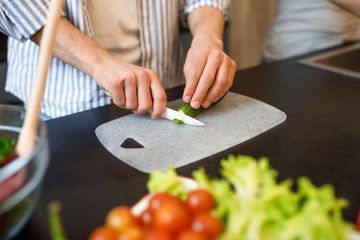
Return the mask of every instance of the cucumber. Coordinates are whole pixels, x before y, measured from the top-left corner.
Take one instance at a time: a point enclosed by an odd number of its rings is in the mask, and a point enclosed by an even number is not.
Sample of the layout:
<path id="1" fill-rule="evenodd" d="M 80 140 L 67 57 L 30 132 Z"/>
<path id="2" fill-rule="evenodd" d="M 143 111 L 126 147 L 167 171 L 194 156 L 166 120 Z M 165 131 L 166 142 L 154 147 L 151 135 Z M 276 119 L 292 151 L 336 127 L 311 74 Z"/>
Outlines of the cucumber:
<path id="1" fill-rule="evenodd" d="M 199 107 L 201 108 L 195 109 L 190 106 L 190 103 L 184 103 L 179 107 L 178 112 L 180 112 L 191 117 L 193 117 L 199 114 L 205 110 L 209 109 L 215 105 L 219 102 L 224 98 L 226 94 L 224 94 L 219 100 L 213 103 L 207 108 Z M 175 118 L 173 121 L 178 124 L 182 124 L 185 123 L 181 120 Z"/>

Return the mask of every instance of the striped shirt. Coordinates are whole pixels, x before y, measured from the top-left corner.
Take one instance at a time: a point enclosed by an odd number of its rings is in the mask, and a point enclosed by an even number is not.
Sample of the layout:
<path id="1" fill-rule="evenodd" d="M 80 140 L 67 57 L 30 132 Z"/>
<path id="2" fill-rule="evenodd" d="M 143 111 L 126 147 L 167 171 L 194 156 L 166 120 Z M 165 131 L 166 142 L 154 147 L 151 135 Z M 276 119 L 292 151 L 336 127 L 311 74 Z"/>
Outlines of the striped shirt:
<path id="1" fill-rule="evenodd" d="M 158 74 L 165 89 L 185 83 L 182 71 L 183 65 L 183 59 L 178 36 L 179 18 L 185 23 L 187 15 L 196 8 L 203 6 L 211 6 L 219 8 L 227 17 L 230 0 L 137 0 L 140 14 L 139 18 L 140 36 L 141 66 L 155 70 Z M 37 45 L 27 40 L 45 24 L 50 0 L 0 0 L 0 30 L 9 36 L 8 47 L 8 66 L 6 86 L 5 90 L 12 93 L 27 104 L 29 100 L 32 82 L 34 76 L 39 49 Z M 97 84 L 94 80 L 84 73 L 54 57 L 50 63 L 46 85 L 42 103 L 41 112 L 54 118 L 109 104 L 111 100 Z M 86 7 L 86 0 L 65 0 L 64 16 L 76 27 L 92 39 L 94 38 L 90 20 Z"/>

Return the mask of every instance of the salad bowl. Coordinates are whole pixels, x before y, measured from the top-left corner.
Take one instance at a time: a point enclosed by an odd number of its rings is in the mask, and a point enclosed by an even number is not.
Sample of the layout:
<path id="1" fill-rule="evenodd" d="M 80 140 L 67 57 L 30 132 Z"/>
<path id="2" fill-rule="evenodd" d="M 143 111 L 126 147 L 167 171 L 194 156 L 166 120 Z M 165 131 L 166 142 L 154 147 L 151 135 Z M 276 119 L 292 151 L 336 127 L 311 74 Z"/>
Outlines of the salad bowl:
<path id="1" fill-rule="evenodd" d="M 20 230 L 24 227 L 33 212 L 39 197 L 41 190 L 41 184 L 48 165 L 49 157 L 49 149 L 46 124 L 40 120 L 37 135 L 36 142 L 34 147 L 30 154 L 20 157 L 16 157 L 5 165 L 0 168 L 0 239 L 10 239 L 16 236 Z M 16 141 L 21 130 L 25 113 L 24 107 L 0 104 L 0 140 L 5 139 L 11 139 Z"/>

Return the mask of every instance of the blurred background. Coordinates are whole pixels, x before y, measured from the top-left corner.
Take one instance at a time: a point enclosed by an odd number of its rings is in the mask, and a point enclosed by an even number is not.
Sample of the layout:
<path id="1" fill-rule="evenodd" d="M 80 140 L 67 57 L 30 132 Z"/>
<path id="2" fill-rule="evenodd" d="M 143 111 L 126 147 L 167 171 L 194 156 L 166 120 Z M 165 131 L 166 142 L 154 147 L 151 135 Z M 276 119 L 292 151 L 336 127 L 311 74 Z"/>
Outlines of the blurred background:
<path id="1" fill-rule="evenodd" d="M 4 34 L 0 33 L 0 59 L 1 61 L 5 60 L 6 54 L 7 42 L 7 38 Z"/>
<path id="2" fill-rule="evenodd" d="M 4 34 L 0 33 L 0 103 L 16 104 L 20 104 L 20 102 L 17 98 L 10 94 L 4 91 L 5 80 L 6 76 L 6 66 L 7 68 L 6 59 L 7 42 L 7 38 Z"/>

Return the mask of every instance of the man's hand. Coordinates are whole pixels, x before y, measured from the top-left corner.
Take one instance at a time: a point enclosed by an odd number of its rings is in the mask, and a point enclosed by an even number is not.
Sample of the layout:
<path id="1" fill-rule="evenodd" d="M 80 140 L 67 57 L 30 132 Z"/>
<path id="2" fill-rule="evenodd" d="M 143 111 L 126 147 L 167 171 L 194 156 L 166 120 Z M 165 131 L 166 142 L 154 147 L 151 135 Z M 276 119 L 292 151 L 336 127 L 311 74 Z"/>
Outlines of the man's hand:
<path id="1" fill-rule="evenodd" d="M 236 69 L 236 63 L 226 55 L 221 48 L 211 41 L 200 41 L 198 42 L 194 40 L 190 49 L 187 55 L 184 68 L 184 72 L 186 80 L 186 86 L 184 92 L 184 96 L 183 100 L 186 102 L 191 102 L 191 106 L 196 109 L 201 106 L 207 108 L 214 102 L 221 98 L 228 90 L 231 87 Z"/>
<path id="2" fill-rule="evenodd" d="M 99 85 L 112 95 L 114 104 L 122 108 L 129 109 L 136 114 L 142 114 L 153 108 L 151 115 L 154 118 L 159 118 L 164 111 L 166 106 L 167 100 L 166 94 L 162 86 L 158 75 L 155 71 L 130 64 L 121 62 L 110 57 L 108 60 L 103 62 L 94 75 L 94 79 L 96 79 Z"/>
<path id="3" fill-rule="evenodd" d="M 184 70 L 186 81 L 183 97 L 184 102 L 190 102 L 191 106 L 196 109 L 201 106 L 206 108 L 219 99 L 228 91 L 232 84 L 236 69 L 236 64 L 229 56 L 224 53 L 223 48 L 222 36 L 224 23 L 224 16 L 218 9 L 211 7 L 201 7 L 191 12 L 188 18 L 189 26 L 193 36 L 193 40 L 185 61 Z"/>

